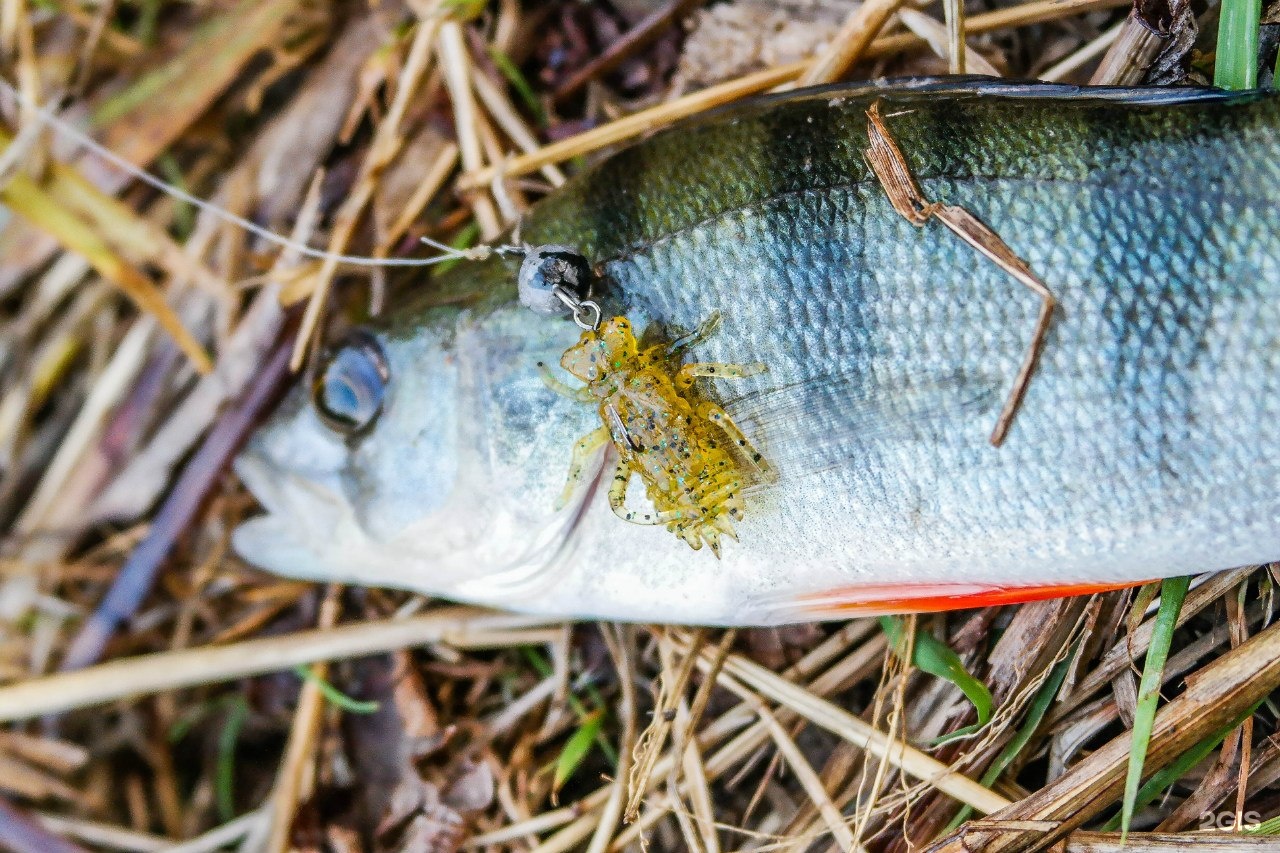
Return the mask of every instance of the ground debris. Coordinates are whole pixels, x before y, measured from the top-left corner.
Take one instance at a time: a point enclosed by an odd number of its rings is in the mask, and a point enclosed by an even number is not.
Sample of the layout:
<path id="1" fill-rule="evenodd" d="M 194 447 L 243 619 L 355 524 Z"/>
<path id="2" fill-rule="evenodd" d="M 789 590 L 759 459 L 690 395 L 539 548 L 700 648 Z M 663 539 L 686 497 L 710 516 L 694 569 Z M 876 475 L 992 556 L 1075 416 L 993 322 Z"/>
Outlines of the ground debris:
<path id="1" fill-rule="evenodd" d="M 220 461 L 199 468 L 204 447 L 262 379 L 272 351 L 308 359 L 313 346 L 432 279 L 310 259 L 140 183 L 99 155 L 40 127 L 28 105 L 0 95 L 3 134 L 26 145 L 0 178 L 61 206 L 106 248 L 87 258 L 12 214 L 0 220 L 0 687 L 38 686 L 46 715 L 0 727 L 0 846 L 23 851 L 156 850 L 195 839 L 201 850 L 227 849 L 261 837 L 268 853 L 388 853 L 465 850 L 792 850 L 1023 849 L 1060 836 L 1067 851 L 1119 850 L 1113 821 L 1157 602 L 1125 593 L 930 616 L 913 622 L 995 697 L 990 723 L 975 728 L 975 707 L 957 683 L 908 664 L 876 619 L 735 632 L 594 624 L 493 627 L 490 615 L 393 591 L 328 588 L 263 575 L 230 552 L 229 531 L 256 506 Z M 691 2 L 394 2 L 331 4 L 292 0 L 122 3 L 6 3 L 0 22 L 5 79 L 120 155 L 220 208 L 329 252 L 395 257 L 417 252 L 419 236 L 471 246 L 483 223 L 500 230 L 587 159 L 691 112 L 684 96 L 755 71 L 777 74 L 747 88 L 757 93 L 798 79 L 858 5 L 851 0 Z M 1135 814 L 1129 849 L 1269 849 L 1267 837 L 1221 830 L 1254 827 L 1280 814 L 1280 747 L 1277 738 L 1276 594 L 1280 571 L 1268 566 L 1213 575 L 1193 585 L 1176 623 L 1147 767 L 1158 783 Z M 1087 82 L 1130 8 L 1115 2 L 966 4 L 968 53 L 1008 76 Z M 947 70 L 946 7 L 934 2 L 890 18 L 847 79 Z M 1215 47 L 1216 12 L 1175 0 L 1140 5 L 1160 41 L 1145 82 L 1195 80 Z M 396 617 L 415 625 L 475 625 L 473 633 L 429 631 L 408 647 L 360 648 L 351 661 L 261 671 L 255 655 L 385 634 Z M 69 698 L 38 677 L 98 658 L 112 676 L 93 700 Z M 1274 2 L 1264 13 L 1269 66 L 1280 21 Z M 192 342 L 213 360 L 208 376 L 196 372 Z M 303 311 L 310 322 L 296 351 L 292 329 Z M 697 110 L 737 98 L 717 90 Z M 284 778 L 298 796 L 277 799 Z"/>

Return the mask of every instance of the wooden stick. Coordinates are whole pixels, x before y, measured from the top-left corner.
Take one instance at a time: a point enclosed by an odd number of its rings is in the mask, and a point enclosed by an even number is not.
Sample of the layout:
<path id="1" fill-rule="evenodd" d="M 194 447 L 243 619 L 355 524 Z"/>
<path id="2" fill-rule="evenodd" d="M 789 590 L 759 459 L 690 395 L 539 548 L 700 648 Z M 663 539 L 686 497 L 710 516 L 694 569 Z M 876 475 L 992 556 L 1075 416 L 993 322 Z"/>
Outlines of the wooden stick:
<path id="1" fill-rule="evenodd" d="M 560 621 L 549 618 L 500 614 L 473 608 L 445 608 L 423 616 L 400 620 L 383 620 L 342 626 L 329 630 L 315 630 L 224 645 L 157 653 L 117 660 L 85 669 L 36 678 L 0 688 L 0 720 L 27 719 L 129 697 L 289 669 L 300 664 L 342 659 L 439 642 L 463 648 L 492 648 L 554 640 L 559 635 L 546 629 Z"/>
<path id="2" fill-rule="evenodd" d="M 468 171 L 458 182 L 459 189 L 466 190 L 487 187 L 499 171 L 506 177 L 526 175 L 548 164 L 557 163 L 616 144 L 706 110 L 795 81 L 810 67 L 810 61 L 800 61 L 758 72 L 690 94 L 545 146 L 536 151 L 514 157 L 501 164 Z M 974 16 L 966 21 L 966 34 L 977 34 L 1060 19 L 1093 11 L 1130 5 L 1130 0 L 1035 0 L 1028 3 Z M 887 56 L 925 44 L 925 40 L 913 33 L 908 32 L 877 38 L 867 46 L 864 58 Z"/>
<path id="3" fill-rule="evenodd" d="M 800 79 L 801 86 L 818 85 L 835 82 L 851 67 L 863 58 L 875 37 L 902 4 L 904 0 L 866 0 L 851 13 L 825 52 L 814 59 Z"/>
<path id="4" fill-rule="evenodd" d="M 1046 336 L 1056 301 L 1050 290 L 992 229 L 963 207 L 925 201 L 903 155 L 879 113 L 877 102 L 867 111 L 869 146 L 866 153 L 868 163 L 884 188 L 894 209 L 916 226 L 922 226 L 931 218 L 936 218 L 963 240 L 1041 298 L 1041 307 L 1033 335 L 1016 378 L 989 439 L 991 444 L 998 447 L 1003 441 L 1024 397 Z"/>

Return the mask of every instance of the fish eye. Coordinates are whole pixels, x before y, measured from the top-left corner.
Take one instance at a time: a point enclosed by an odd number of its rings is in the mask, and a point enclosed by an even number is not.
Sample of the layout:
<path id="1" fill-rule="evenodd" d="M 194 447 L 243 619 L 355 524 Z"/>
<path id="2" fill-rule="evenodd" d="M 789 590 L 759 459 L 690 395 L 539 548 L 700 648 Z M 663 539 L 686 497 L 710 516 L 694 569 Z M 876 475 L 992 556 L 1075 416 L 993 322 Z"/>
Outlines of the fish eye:
<path id="1" fill-rule="evenodd" d="M 390 374 L 382 349 L 372 334 L 359 330 L 351 332 L 342 343 L 331 350 L 321 365 L 313 385 L 312 396 L 315 408 L 322 421 L 330 428 L 345 435 L 356 435 L 372 426 L 381 410 Z"/>

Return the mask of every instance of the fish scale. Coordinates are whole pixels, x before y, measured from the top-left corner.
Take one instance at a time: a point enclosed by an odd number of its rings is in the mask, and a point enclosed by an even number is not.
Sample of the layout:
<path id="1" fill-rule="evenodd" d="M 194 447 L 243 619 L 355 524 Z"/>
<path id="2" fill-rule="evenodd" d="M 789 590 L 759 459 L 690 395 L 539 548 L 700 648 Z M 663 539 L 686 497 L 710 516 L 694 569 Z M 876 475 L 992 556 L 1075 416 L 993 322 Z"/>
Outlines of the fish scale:
<path id="1" fill-rule="evenodd" d="M 769 372 L 737 382 L 702 382 L 780 472 L 778 484 L 756 487 L 722 560 L 695 553 L 661 528 L 627 525 L 611 514 L 602 488 L 587 488 L 561 513 L 553 509 L 574 442 L 593 427 L 589 412 L 543 388 L 533 365 L 555 362 L 578 335 L 571 321 L 537 316 L 514 303 L 515 261 L 504 257 L 459 266 L 376 328 L 393 376 L 379 421 L 357 439 L 328 435 L 299 389 L 241 459 L 240 470 L 269 511 L 237 532 L 236 545 L 252 561 L 287 574 L 402 587 L 504 607 L 571 616 L 724 624 L 752 624 L 1020 600 L 1280 558 L 1280 265 L 1280 100 L 1275 96 L 980 83 L 824 90 L 770 98 L 657 135 L 601 162 L 537 205 L 521 227 L 522 240 L 575 247 L 604 272 L 604 311 L 679 332 L 721 313 L 717 334 L 692 348 L 687 361 L 765 362 Z M 868 107 L 876 101 L 927 199 L 965 206 L 1001 235 L 1060 301 L 1040 361 L 1004 446 L 986 441 L 1034 330 L 1039 299 L 936 222 L 918 228 L 896 213 L 863 159 Z M 299 444 L 344 462 L 327 478 L 293 464 Z"/>

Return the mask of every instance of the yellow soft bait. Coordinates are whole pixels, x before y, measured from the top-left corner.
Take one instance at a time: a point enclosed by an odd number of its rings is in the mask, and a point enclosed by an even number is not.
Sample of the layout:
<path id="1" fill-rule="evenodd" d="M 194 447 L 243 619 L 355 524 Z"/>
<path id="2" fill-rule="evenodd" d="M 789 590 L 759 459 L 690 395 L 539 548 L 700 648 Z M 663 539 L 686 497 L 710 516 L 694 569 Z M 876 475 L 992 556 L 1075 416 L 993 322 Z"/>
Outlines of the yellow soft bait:
<path id="1" fill-rule="evenodd" d="M 722 534 L 736 539 L 734 525 L 744 515 L 743 489 L 751 483 L 775 479 L 773 469 L 718 404 L 700 397 L 694 385 L 698 377 L 739 379 L 766 371 L 765 364 L 681 363 L 681 351 L 712 333 L 719 319 L 715 316 L 692 334 L 671 344 L 656 344 L 641 351 L 629 320 L 616 316 L 595 329 L 589 327 L 561 359 L 562 368 L 588 384 L 582 389 L 571 389 L 543 370 L 548 385 L 573 399 L 597 406 L 603 425 L 580 439 L 574 446 L 569 476 L 559 504 L 566 504 L 582 482 L 589 458 L 609 441 L 619 455 L 608 491 L 609 503 L 617 516 L 636 524 L 664 525 L 697 551 L 706 543 L 719 557 Z M 627 507 L 627 488 L 634 475 L 642 481 L 652 509 L 634 509 Z"/>

